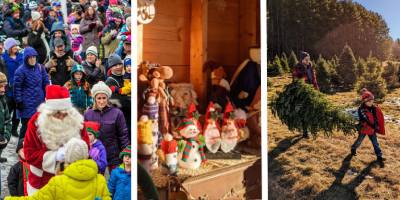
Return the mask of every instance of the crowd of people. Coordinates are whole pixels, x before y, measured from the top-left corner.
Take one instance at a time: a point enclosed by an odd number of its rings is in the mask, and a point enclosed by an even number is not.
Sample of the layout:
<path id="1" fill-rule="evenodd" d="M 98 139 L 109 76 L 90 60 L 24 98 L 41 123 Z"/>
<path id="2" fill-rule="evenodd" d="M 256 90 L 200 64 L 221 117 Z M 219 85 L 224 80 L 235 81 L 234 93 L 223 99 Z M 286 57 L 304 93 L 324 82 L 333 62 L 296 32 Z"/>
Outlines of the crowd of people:
<path id="1" fill-rule="evenodd" d="M 130 139 L 131 103 L 131 33 L 130 0 L 104 0 L 98 1 L 80 0 L 76 2 L 68 0 L 65 8 L 60 1 L 54 0 L 23 1 L 19 0 L 3 1 L 0 17 L 2 24 L 0 31 L 0 124 L 4 128 L 0 130 L 0 154 L 6 147 L 12 136 L 18 137 L 18 146 L 16 150 L 19 160 L 11 169 L 8 175 L 8 187 L 11 196 L 5 199 L 23 199 L 25 195 L 33 199 L 130 199 L 131 155 Z M 0 163 L 8 162 L 6 158 L 0 157 Z M 110 174 L 108 181 L 103 175 Z"/>

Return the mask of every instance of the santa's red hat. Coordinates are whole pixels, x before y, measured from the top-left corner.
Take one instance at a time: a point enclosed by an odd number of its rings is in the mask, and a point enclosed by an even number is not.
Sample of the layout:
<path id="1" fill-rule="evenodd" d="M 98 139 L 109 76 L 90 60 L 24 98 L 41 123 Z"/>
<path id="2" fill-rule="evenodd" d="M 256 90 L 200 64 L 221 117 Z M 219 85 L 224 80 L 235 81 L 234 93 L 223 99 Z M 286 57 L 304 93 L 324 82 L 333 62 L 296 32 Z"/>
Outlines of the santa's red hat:
<path id="1" fill-rule="evenodd" d="M 231 119 L 233 119 L 234 115 L 234 109 L 231 103 L 229 102 L 228 102 L 225 107 L 223 120 L 225 125 L 226 120 Z"/>
<path id="2" fill-rule="evenodd" d="M 160 146 L 162 151 L 166 154 L 176 153 L 178 148 L 177 141 L 173 139 L 172 139 L 172 135 L 171 138 L 171 139 L 164 139 L 161 144 Z"/>
<path id="3" fill-rule="evenodd" d="M 216 108 L 214 107 L 214 103 L 211 101 L 208 106 L 206 112 L 205 117 L 205 121 L 204 128 L 205 130 L 208 124 L 208 119 L 212 118 L 211 117 L 211 112 L 216 112 Z M 215 119 L 217 128 L 219 128 L 219 124 L 217 123 L 217 119 Z"/>
<path id="4" fill-rule="evenodd" d="M 188 109 L 187 116 L 188 118 L 192 118 L 195 116 L 193 115 L 196 111 L 197 113 L 196 105 L 192 102 L 189 107 Z"/>
<path id="5" fill-rule="evenodd" d="M 57 85 L 50 85 L 46 86 L 46 100 L 45 104 L 47 109 L 52 110 L 68 110 L 72 108 L 73 108 L 72 102 L 71 101 L 69 92 L 67 88 Z"/>

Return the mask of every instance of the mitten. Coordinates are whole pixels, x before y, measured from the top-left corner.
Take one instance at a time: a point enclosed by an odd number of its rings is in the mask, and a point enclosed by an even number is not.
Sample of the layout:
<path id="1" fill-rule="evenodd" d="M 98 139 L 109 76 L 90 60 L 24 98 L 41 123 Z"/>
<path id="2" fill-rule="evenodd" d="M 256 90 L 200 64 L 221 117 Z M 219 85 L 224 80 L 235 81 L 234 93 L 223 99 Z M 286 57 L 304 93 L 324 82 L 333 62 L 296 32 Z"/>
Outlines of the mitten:
<path id="1" fill-rule="evenodd" d="M 65 160 L 65 151 L 64 147 L 60 147 L 57 152 L 56 155 L 56 161 L 60 161 L 61 162 Z"/>
<path id="2" fill-rule="evenodd" d="M 131 82 L 128 80 L 124 80 L 124 85 L 121 89 L 120 94 L 125 95 L 130 95 L 131 93 Z"/>
<path id="3" fill-rule="evenodd" d="M 119 95 L 120 91 L 120 88 L 116 86 L 110 86 L 110 88 L 112 91 L 112 93 L 118 93 Z"/>

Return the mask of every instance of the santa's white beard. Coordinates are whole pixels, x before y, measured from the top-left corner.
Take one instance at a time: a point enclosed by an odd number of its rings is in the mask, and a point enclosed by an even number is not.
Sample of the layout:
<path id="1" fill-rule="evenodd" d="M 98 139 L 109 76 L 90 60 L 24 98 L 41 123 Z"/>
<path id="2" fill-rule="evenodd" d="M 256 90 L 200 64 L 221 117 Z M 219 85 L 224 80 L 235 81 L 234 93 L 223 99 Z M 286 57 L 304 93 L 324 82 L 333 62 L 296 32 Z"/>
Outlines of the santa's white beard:
<path id="1" fill-rule="evenodd" d="M 220 147 L 221 143 L 220 133 L 218 129 L 215 124 L 208 124 L 204 132 L 204 135 L 207 149 L 211 152 L 214 153 L 216 153 Z"/>
<path id="2" fill-rule="evenodd" d="M 62 120 L 58 119 L 52 116 L 56 111 L 49 110 L 44 107 L 43 104 L 37 109 L 40 113 L 37 119 L 39 136 L 43 142 L 49 150 L 55 150 L 59 148 L 68 142 L 73 137 L 77 138 L 81 138 L 80 133 L 83 127 L 83 123 L 84 119 L 82 115 L 74 108 L 67 110 L 67 116 Z"/>
<path id="3" fill-rule="evenodd" d="M 229 152 L 234 149 L 237 143 L 238 139 L 238 131 L 234 124 L 230 123 L 230 124 L 225 125 L 222 127 L 221 136 L 221 150 L 226 153 Z"/>

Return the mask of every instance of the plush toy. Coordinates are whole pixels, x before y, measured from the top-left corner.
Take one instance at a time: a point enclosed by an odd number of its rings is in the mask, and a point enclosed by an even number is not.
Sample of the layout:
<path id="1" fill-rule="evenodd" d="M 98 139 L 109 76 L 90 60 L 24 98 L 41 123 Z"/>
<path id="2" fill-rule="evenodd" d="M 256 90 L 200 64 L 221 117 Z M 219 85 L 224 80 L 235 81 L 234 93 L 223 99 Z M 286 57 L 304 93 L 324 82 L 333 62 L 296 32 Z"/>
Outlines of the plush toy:
<path id="1" fill-rule="evenodd" d="M 173 175 L 177 173 L 178 169 L 178 148 L 177 144 L 178 144 L 176 140 L 174 140 L 171 134 L 166 134 L 163 140 L 160 145 L 161 153 L 159 156 L 163 166 L 162 170 L 164 174 L 168 174 Z"/>
<path id="2" fill-rule="evenodd" d="M 139 121 L 138 124 L 138 158 L 141 163 L 146 170 L 150 171 L 152 163 L 151 159 L 154 152 L 153 143 L 153 139 L 152 128 L 153 124 L 151 120 L 149 120 L 147 116 L 143 115 L 144 116 L 141 116 Z"/>
<path id="3" fill-rule="evenodd" d="M 207 88 L 210 93 L 208 99 L 209 101 L 213 101 L 215 103 L 215 107 L 220 111 L 224 108 L 227 102 L 230 101 L 229 98 L 230 87 L 229 83 L 226 79 L 226 74 L 224 69 L 222 65 L 217 64 L 217 63 L 212 61 L 208 61 L 205 65 L 205 69 L 207 69 L 211 70 L 211 79 Z"/>
<path id="4" fill-rule="evenodd" d="M 221 140 L 220 129 L 218 122 L 218 113 L 214 106 L 213 102 L 210 102 L 207 109 L 205 116 L 205 122 L 203 135 L 204 135 L 206 146 L 209 151 L 213 153 L 216 153 L 219 149 L 221 144 Z"/>
<path id="5" fill-rule="evenodd" d="M 234 118 L 235 118 L 234 111 L 232 104 L 229 101 L 225 108 L 224 114 L 223 123 L 221 131 L 221 150 L 226 153 L 232 151 L 235 147 L 239 139 L 239 134 L 237 126 L 236 126 Z"/>
<path id="6" fill-rule="evenodd" d="M 198 106 L 197 98 L 197 94 L 194 89 L 192 84 L 190 83 L 171 83 L 173 84 L 168 84 L 171 89 L 171 95 L 175 102 L 174 107 L 179 109 L 182 110 L 187 109 L 191 103 L 193 103 Z"/>
<path id="7" fill-rule="evenodd" d="M 204 137 L 198 134 L 201 132 L 198 130 L 197 126 L 193 121 L 189 119 L 185 119 L 179 128 L 179 133 L 182 137 L 178 144 L 178 162 L 180 167 L 187 169 L 196 169 L 200 167 L 202 163 L 206 162 L 206 159 L 204 151 Z"/>

